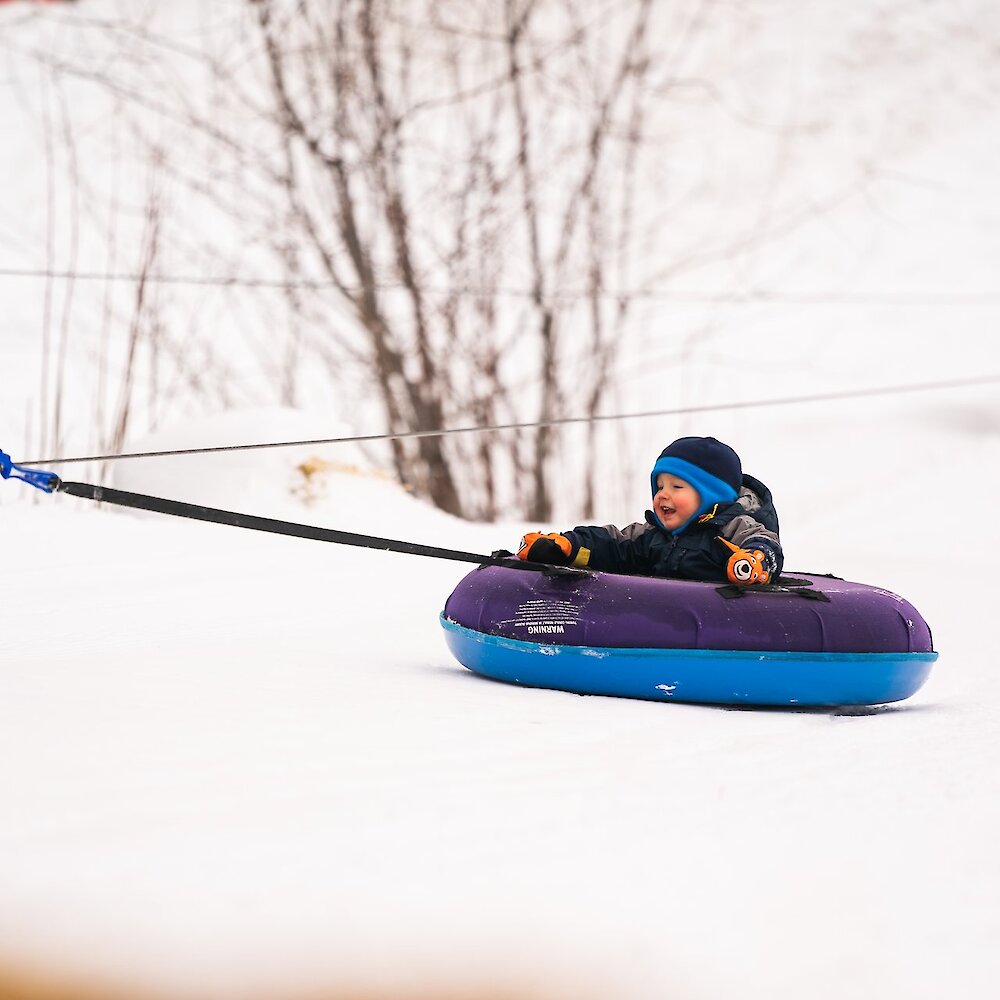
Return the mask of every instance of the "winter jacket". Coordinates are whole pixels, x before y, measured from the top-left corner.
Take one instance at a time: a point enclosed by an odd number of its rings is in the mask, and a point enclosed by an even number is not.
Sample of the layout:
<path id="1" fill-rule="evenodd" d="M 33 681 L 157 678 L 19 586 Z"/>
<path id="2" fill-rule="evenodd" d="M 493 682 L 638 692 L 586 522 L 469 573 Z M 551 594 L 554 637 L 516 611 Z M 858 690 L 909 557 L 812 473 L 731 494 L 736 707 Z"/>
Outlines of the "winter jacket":
<path id="1" fill-rule="evenodd" d="M 774 580 L 781 571 L 783 556 L 778 534 L 778 519 L 769 489 L 756 478 L 744 475 L 739 497 L 730 504 L 718 506 L 675 535 L 661 525 L 652 511 L 646 511 L 645 522 L 638 522 L 621 529 L 614 526 L 580 526 L 564 533 L 574 545 L 591 550 L 587 566 L 593 569 L 628 574 L 678 578 L 707 581 L 726 581 L 727 567 L 732 551 L 717 539 L 721 536 L 743 548 L 765 552 L 765 568 Z"/>

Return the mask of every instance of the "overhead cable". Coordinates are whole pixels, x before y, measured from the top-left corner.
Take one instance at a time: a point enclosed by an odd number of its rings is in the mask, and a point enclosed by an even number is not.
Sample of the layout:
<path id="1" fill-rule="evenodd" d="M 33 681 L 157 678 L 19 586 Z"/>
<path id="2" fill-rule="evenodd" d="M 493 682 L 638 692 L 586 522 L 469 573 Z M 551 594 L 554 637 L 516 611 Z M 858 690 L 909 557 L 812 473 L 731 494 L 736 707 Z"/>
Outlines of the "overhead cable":
<path id="1" fill-rule="evenodd" d="M 698 291 L 660 288 L 610 289 L 572 289 L 547 291 L 546 298 L 551 301 L 575 301 L 597 297 L 606 300 L 665 300 L 695 303 L 747 303 L 879 305 L 955 305 L 1000 303 L 1000 290 L 975 290 L 964 292 L 938 291 L 896 291 L 842 292 L 827 290 L 792 292 L 773 292 L 762 289 L 743 291 Z M 227 276 L 85 271 L 61 269 L 0 267 L 0 277 L 57 280 L 116 282 L 205 287 L 313 291 L 336 290 L 359 295 L 362 288 L 344 286 L 332 280 L 263 278 L 235 275 Z M 536 290 L 506 286 L 489 287 L 468 285 L 447 286 L 424 285 L 419 287 L 420 294 L 437 296 L 536 298 Z M 381 291 L 407 291 L 410 287 L 402 282 L 381 281 L 372 283 L 375 289 Z"/>
<path id="2" fill-rule="evenodd" d="M 437 437 L 459 434 L 481 433 L 681 415 L 834 401 L 972 387 L 1000 383 L 1000 373 L 978 377 L 899 385 L 767 399 L 736 401 L 654 410 L 560 418 L 546 421 L 527 422 L 416 431 L 345 436 L 311 439 L 229 445 L 116 454 L 21 460 L 24 465 L 49 465 L 282 448 Z"/>

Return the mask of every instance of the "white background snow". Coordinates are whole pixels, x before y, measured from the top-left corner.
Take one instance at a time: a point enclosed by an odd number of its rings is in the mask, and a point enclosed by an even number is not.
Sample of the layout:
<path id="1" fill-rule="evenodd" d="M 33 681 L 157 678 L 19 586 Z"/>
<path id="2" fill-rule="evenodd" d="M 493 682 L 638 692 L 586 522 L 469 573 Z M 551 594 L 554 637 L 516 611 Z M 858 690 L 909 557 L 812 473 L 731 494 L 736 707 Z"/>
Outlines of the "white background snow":
<path id="1" fill-rule="evenodd" d="M 15 968 L 53 972 L 145 995 L 224 997 L 339 995 L 677 998 L 991 997 L 997 990 L 1000 687 L 995 654 L 1000 418 L 995 385 L 978 388 L 632 422 L 629 431 L 630 484 L 602 522 L 641 517 L 648 464 L 679 433 L 715 434 L 731 442 L 776 495 L 790 569 L 829 572 L 887 587 L 911 599 L 931 624 L 940 658 L 925 688 L 907 702 L 870 711 L 749 711 L 597 698 L 504 686 L 475 677 L 450 659 L 436 617 L 465 566 L 127 513 L 3 484 L 0 664 L 0 960 Z M 965 305 L 724 306 L 680 374 L 642 363 L 650 344 L 634 345 L 633 408 L 1000 374 L 1000 200 L 995 187 L 1000 134 L 993 105 L 929 124 L 906 164 L 915 183 L 895 187 L 878 209 L 892 219 L 866 247 L 860 289 L 973 294 Z M 527 524 L 479 525 L 457 521 L 415 500 L 348 446 L 117 463 L 114 485 L 239 510 L 478 551 L 513 545 Z M 190 421 L 129 443 L 137 450 L 362 432 L 317 414 L 267 408 Z M 11 380 L 30 370 L 38 287 L 6 278 L 0 361 Z M 794 288 L 831 287 L 820 234 L 806 232 L 788 253 Z M 836 235 L 846 261 L 871 212 L 861 205 Z M 21 411 L 8 407 L 0 446 L 13 451 L 25 437 Z M 314 456 L 328 460 L 304 501 L 298 463 Z M 17 249 L 7 240 L 2 263 L 16 265 Z"/>

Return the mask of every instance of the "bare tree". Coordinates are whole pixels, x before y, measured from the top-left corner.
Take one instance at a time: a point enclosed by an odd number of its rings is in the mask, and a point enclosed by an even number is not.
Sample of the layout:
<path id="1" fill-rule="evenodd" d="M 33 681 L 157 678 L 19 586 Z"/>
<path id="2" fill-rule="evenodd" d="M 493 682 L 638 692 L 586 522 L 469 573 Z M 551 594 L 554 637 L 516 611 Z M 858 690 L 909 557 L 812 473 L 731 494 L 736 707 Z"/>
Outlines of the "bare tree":
<path id="1" fill-rule="evenodd" d="M 581 407 L 595 413 L 609 377 L 609 353 L 625 309 L 608 322 L 601 297 L 607 271 L 627 239 L 633 204 L 614 179 L 627 180 L 642 120 L 643 80 L 650 62 L 643 53 L 651 0 L 617 4 L 613 19 L 630 25 L 617 44 L 601 47 L 600 60 L 586 54 L 602 26 L 582 24 L 572 2 L 434 3 L 401 6 L 382 0 L 251 0 L 270 82 L 263 113 L 281 136 L 282 156 L 268 168 L 310 261 L 349 306 L 364 339 L 362 348 L 391 434 L 532 418 L 542 424 L 528 438 L 498 435 L 467 441 L 427 436 L 392 443 L 397 476 L 446 511 L 484 518 L 512 506 L 541 521 L 552 516 L 550 472 L 559 432 L 548 425 Z M 577 94 L 583 95 L 563 136 L 551 129 Z M 586 343 L 592 363 L 570 369 L 567 359 Z M 512 305 L 506 281 L 522 287 L 527 278 L 527 296 Z M 589 313 L 578 309 L 580 290 L 591 300 Z"/>
<path id="2" fill-rule="evenodd" d="M 143 253 L 137 281 L 134 287 L 135 299 L 127 342 L 118 402 L 107 446 L 112 453 L 122 452 L 133 411 L 133 405 L 136 385 L 137 356 L 141 344 L 145 343 L 149 346 L 152 362 L 150 366 L 151 377 L 155 379 L 158 342 L 156 335 L 158 324 L 155 310 L 150 309 L 149 302 L 152 294 L 148 279 L 155 267 L 160 245 L 161 210 L 155 191 L 149 197 Z M 155 382 L 148 395 L 148 403 L 151 409 L 155 408 L 157 389 Z"/>
<path id="3" fill-rule="evenodd" d="M 99 311 L 96 408 L 104 439 L 114 443 L 136 419 L 137 396 L 123 388 L 143 376 L 159 401 L 308 403 L 320 368 L 342 414 L 401 436 L 388 452 L 399 480 L 453 514 L 486 519 L 517 514 L 545 523 L 553 516 L 559 476 L 573 476 L 573 510 L 587 515 L 595 508 L 598 465 L 568 469 L 567 458 L 606 440 L 596 424 L 566 428 L 563 418 L 599 416 L 614 404 L 619 343 L 650 315 L 660 323 L 667 307 L 642 298 L 646 289 L 667 290 L 690 275 L 708 273 L 719 287 L 737 271 L 755 281 L 753 261 L 811 222 L 847 206 L 872 184 L 874 156 L 851 160 L 820 190 L 787 182 L 805 148 L 829 124 L 791 102 L 779 121 L 764 113 L 766 98 L 745 84 L 757 67 L 747 35 L 761 28 L 753 5 L 730 4 L 722 18 L 707 0 L 307 0 L 245 0 L 241 6 L 191 5 L 205 31 L 157 29 L 158 5 L 104 19 L 62 11 L 87 42 L 71 54 L 43 43 L 31 52 L 50 78 L 101 89 L 117 113 L 110 141 L 122 186 L 95 200 L 67 130 L 73 116 L 48 110 L 47 157 L 64 156 L 74 185 L 73 213 L 95 204 L 108 266 L 129 272 L 130 282 L 108 283 Z M 37 423 L 45 441 L 66 422 L 53 393 L 61 385 L 70 327 L 56 294 L 79 316 L 84 288 L 51 280 L 45 290 L 43 392 Z M 686 344 L 705 347 L 706 317 L 681 318 L 661 363 L 682 367 Z M 144 205 L 134 188 L 144 163 L 154 162 L 164 200 Z M 526 430 L 435 436 L 440 429 L 511 424 L 538 424 Z M 189 282 L 172 286 L 169 323 L 152 289 L 173 272 Z M 47 261 L 53 272 L 56 250 L 76 237 L 52 230 Z M 792 72 L 772 78 L 770 88 L 795 93 Z M 83 238 L 72 259 L 88 260 Z"/>

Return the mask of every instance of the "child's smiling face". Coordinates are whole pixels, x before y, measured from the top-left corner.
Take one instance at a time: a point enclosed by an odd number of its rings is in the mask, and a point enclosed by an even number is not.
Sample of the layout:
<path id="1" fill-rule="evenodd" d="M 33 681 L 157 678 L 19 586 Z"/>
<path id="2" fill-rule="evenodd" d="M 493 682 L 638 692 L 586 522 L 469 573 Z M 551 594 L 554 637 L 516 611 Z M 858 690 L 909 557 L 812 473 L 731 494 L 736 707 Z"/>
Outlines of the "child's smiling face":
<path id="1" fill-rule="evenodd" d="M 684 480 L 670 473 L 661 473 L 656 477 L 657 491 L 653 499 L 654 512 L 663 526 L 670 530 L 678 529 L 696 513 L 701 503 L 700 495 L 696 489 Z"/>

